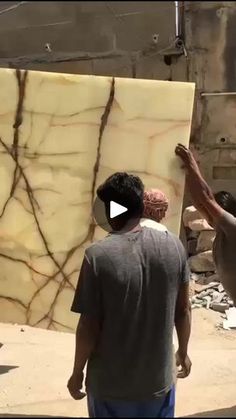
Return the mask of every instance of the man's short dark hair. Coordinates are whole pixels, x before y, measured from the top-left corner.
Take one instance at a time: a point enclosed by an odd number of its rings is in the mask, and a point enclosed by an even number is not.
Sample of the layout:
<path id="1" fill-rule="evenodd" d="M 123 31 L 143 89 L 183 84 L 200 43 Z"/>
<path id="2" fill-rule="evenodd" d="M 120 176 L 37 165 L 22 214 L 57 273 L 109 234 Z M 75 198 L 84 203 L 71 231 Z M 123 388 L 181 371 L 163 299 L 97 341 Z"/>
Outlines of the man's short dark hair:
<path id="1" fill-rule="evenodd" d="M 231 214 L 236 217 L 236 200 L 234 196 L 230 193 L 226 191 L 220 191 L 214 194 L 214 196 L 216 201 L 223 209 Z"/>
<path id="2" fill-rule="evenodd" d="M 142 216 L 144 207 L 143 204 L 144 186 L 140 178 L 137 176 L 132 175 L 125 172 L 117 172 L 109 177 L 103 184 L 98 187 L 97 191 L 97 195 L 100 200 L 104 202 L 106 209 L 106 213 L 109 214 L 110 205 L 110 201 L 113 201 L 127 208 L 127 211 L 116 218 L 118 222 L 119 227 L 116 229 L 118 230 L 124 227 L 127 222 L 132 218 L 141 218 Z"/>

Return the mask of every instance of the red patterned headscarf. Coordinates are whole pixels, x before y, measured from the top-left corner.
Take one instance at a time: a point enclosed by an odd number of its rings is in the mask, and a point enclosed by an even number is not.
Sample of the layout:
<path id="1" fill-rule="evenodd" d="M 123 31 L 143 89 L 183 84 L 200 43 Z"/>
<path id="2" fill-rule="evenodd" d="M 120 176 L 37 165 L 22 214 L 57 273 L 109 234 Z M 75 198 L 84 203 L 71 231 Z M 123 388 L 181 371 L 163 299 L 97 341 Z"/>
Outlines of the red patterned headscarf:
<path id="1" fill-rule="evenodd" d="M 152 190 L 145 191 L 144 194 L 144 210 L 143 217 L 151 219 L 157 222 L 160 222 L 165 216 L 165 214 L 168 208 L 168 200 L 164 193 L 161 191 L 157 189 L 150 189 Z"/>

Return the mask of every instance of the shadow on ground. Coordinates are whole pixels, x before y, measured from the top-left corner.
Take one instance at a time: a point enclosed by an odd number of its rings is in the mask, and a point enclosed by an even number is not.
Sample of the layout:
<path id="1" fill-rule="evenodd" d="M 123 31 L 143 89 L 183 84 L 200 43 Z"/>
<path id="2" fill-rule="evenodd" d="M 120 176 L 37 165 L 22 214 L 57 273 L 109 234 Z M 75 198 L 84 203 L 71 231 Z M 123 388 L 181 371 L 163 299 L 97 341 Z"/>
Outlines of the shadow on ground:
<path id="1" fill-rule="evenodd" d="M 233 407 L 216 410 L 204 412 L 197 413 L 189 416 L 185 416 L 185 417 L 190 418 L 195 418 L 193 417 L 199 418 L 218 417 L 224 418 L 231 417 L 236 417 L 236 406 L 233 406 Z"/>
<path id="2" fill-rule="evenodd" d="M 0 366 L 0 375 L 8 373 L 9 371 L 15 369 L 20 367 L 18 366 L 2 365 L 0 365 Z"/>

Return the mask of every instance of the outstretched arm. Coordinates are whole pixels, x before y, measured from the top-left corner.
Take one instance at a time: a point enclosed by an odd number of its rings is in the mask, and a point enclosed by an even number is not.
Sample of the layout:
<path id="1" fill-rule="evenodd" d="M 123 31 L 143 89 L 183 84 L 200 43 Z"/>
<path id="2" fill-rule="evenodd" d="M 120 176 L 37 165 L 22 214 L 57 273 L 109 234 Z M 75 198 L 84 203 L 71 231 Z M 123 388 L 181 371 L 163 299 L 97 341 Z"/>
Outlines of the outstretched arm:
<path id="1" fill-rule="evenodd" d="M 207 220 L 211 225 L 216 226 L 218 223 L 224 212 L 224 210 L 218 205 L 210 188 L 202 176 L 200 170 L 196 161 L 191 151 L 184 146 L 179 143 L 175 150 L 176 153 L 181 159 L 184 164 L 186 171 L 186 181 L 188 189 L 191 195 L 192 199 L 194 205 L 199 211 Z"/>

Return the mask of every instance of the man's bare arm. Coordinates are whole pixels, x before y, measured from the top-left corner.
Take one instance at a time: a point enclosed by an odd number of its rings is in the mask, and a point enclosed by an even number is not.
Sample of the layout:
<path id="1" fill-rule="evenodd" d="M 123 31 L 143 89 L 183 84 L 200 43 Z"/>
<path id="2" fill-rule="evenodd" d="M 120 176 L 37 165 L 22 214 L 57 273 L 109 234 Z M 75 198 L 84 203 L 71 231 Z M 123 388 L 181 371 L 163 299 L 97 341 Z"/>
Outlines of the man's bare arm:
<path id="1" fill-rule="evenodd" d="M 186 181 L 188 189 L 191 195 L 194 206 L 198 209 L 211 225 L 216 226 L 218 222 L 224 211 L 222 209 L 217 203 L 211 190 L 207 183 L 202 176 L 197 163 L 191 151 L 184 146 L 179 143 L 175 151 L 176 153 L 181 159 L 184 164 L 186 171 Z"/>
<path id="2" fill-rule="evenodd" d="M 86 364 L 94 350 L 99 336 L 100 328 L 99 323 L 95 317 L 90 316 L 82 314 L 79 321 L 76 332 L 75 350 L 75 354 L 73 372 L 71 377 L 68 383 L 68 388 L 72 397 L 77 400 L 82 398 L 86 395 L 81 391 L 83 383 L 83 372 Z"/>
<path id="3" fill-rule="evenodd" d="M 184 378 L 190 374 L 191 368 L 191 362 L 188 356 L 188 346 L 191 330 L 191 307 L 189 299 L 189 282 L 182 282 L 179 291 L 176 305 L 175 320 L 175 325 L 178 337 L 179 347 L 176 354 L 177 366 L 181 366 L 182 370 L 178 375 L 179 378 Z"/>

